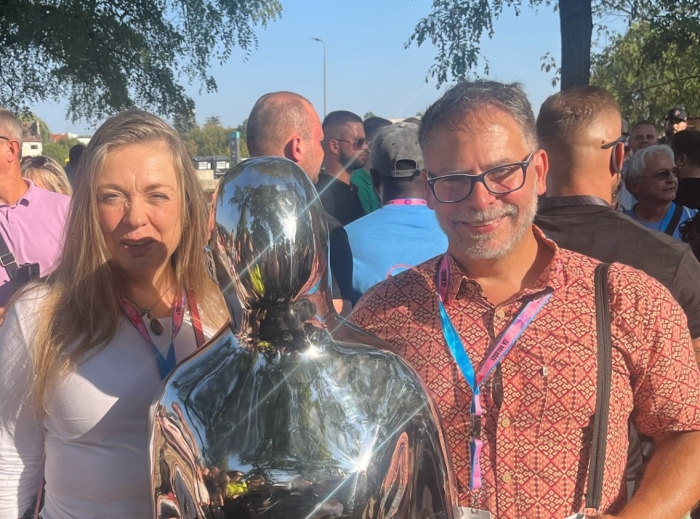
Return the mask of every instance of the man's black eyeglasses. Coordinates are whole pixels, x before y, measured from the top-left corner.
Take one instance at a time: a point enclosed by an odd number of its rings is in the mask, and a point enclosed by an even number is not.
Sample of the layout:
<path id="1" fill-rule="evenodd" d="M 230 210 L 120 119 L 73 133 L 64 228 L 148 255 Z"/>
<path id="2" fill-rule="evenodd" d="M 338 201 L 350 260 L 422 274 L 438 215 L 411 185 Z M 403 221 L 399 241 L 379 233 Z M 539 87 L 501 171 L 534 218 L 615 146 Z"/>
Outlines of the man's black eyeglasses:
<path id="1" fill-rule="evenodd" d="M 369 144 L 368 140 L 365 138 L 360 138 L 352 140 L 338 139 L 331 139 L 334 140 L 338 140 L 336 141 L 351 143 L 354 150 L 357 151 L 361 150 L 364 146 L 366 144 L 370 145 Z"/>
<path id="2" fill-rule="evenodd" d="M 532 151 L 525 161 L 506 164 L 494 167 L 478 175 L 472 175 L 464 173 L 455 173 L 438 177 L 428 171 L 428 184 L 437 201 L 441 203 L 454 203 L 459 202 L 467 198 L 473 190 L 475 183 L 482 183 L 491 194 L 499 195 L 516 191 L 524 185 L 527 170 L 536 151 Z"/>

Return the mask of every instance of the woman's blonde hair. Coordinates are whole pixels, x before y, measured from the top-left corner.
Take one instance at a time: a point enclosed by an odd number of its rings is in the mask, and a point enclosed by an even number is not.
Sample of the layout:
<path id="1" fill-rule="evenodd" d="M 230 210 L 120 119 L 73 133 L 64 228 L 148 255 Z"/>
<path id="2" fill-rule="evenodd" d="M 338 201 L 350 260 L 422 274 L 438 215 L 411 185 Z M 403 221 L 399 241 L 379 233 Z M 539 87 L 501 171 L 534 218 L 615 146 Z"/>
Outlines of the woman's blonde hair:
<path id="1" fill-rule="evenodd" d="M 133 144 L 165 143 L 171 154 L 176 171 L 181 173 L 179 180 L 182 204 L 181 215 L 182 233 L 180 242 L 171 258 L 177 282 L 183 288 L 194 291 L 206 326 L 217 330 L 227 319 L 221 293 L 208 274 L 205 264 L 204 248 L 207 241 L 208 205 L 188 151 L 176 132 L 160 118 L 142 111 L 130 110 L 110 118 L 96 132 L 82 156 L 76 175 L 77 180 L 67 222 L 64 247 L 56 270 L 49 276 L 47 298 L 42 300 L 43 314 L 34 343 L 35 403 L 39 411 L 43 409 L 49 389 L 58 379 L 76 369 L 80 362 L 101 349 L 115 336 L 122 311 L 118 298 L 125 292 L 124 278 L 111 259 L 98 218 L 98 184 L 105 157 L 110 151 Z"/>
<path id="2" fill-rule="evenodd" d="M 33 181 L 38 187 L 46 189 L 50 191 L 71 196 L 73 192 L 71 185 L 63 167 L 56 161 L 50 157 L 42 156 L 33 158 L 22 166 L 21 170 L 23 176 Z"/>

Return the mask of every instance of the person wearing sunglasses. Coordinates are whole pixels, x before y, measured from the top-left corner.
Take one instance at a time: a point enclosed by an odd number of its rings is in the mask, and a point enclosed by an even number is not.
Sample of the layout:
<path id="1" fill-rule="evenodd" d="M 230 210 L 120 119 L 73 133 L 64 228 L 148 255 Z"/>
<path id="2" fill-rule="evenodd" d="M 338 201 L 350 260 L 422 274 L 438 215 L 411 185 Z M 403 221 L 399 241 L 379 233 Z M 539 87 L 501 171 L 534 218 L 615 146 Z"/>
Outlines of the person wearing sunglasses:
<path id="1" fill-rule="evenodd" d="M 700 377 L 683 311 L 665 288 L 645 273 L 618 263 L 610 264 L 607 278 L 613 354 L 611 380 L 613 396 L 608 407 L 605 470 L 601 501 L 588 509 L 584 498 L 597 393 L 596 260 L 559 247 L 533 224 L 539 195 L 545 194 L 549 157 L 539 146 L 534 115 L 522 87 L 488 81 L 460 82 L 429 107 L 422 119 L 418 136 L 425 162 L 423 174 L 429 204 L 449 241 L 446 252 L 370 288 L 355 308 L 350 321 L 387 341 L 418 372 L 437 400 L 454 467 L 459 504 L 465 517 L 532 518 L 565 518 L 577 513 L 600 518 L 681 518 L 700 498 Z M 628 505 L 625 484 L 629 418 L 642 433 L 653 437 L 659 448 L 648 466 L 642 486 Z M 617 118 L 615 133 L 599 145 L 607 145 L 619 136 L 620 122 Z M 607 182 L 607 197 L 613 183 Z"/>
<path id="2" fill-rule="evenodd" d="M 323 121 L 324 172 L 320 175 L 316 187 L 325 210 L 344 226 L 366 215 L 358 196 L 358 187 L 350 182 L 352 173 L 365 165 L 369 152 L 369 148 L 366 138 L 361 118 L 352 112 L 346 111 L 336 111 L 328 114 Z"/>
<path id="3" fill-rule="evenodd" d="M 43 156 L 31 157 L 31 159 L 22 165 L 22 175 L 26 178 L 32 180 L 37 187 L 48 190 L 53 192 L 71 196 L 73 191 L 71 184 L 64 169 L 60 165 L 57 161 L 49 157 Z"/>
<path id="4" fill-rule="evenodd" d="M 672 149 L 665 145 L 656 145 L 639 150 L 631 159 L 627 173 L 626 186 L 638 202 L 629 210 L 624 213 L 646 227 L 663 232 L 681 241 L 679 226 L 695 215 L 698 211 L 674 203 L 678 186 L 679 169 L 674 162 L 675 157 Z"/>

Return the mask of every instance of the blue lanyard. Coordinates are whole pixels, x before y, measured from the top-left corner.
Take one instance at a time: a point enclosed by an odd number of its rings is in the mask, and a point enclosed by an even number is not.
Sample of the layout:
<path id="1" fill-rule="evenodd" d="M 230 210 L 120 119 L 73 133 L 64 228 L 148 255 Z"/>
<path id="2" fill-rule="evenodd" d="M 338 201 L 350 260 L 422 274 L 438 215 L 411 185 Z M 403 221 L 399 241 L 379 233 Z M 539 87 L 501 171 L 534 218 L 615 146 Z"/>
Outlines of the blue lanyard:
<path id="1" fill-rule="evenodd" d="M 469 485 L 472 490 L 479 490 L 482 485 L 480 458 L 483 443 L 481 439 L 481 419 L 483 414 L 480 395 L 480 388 L 483 382 L 506 356 L 552 295 L 551 290 L 541 294 L 526 304 L 511 323 L 493 342 L 479 368 L 476 372 L 456 329 L 453 324 L 444 306 L 449 285 L 449 263 L 446 254 L 443 258 L 436 282 L 438 289 L 438 301 L 444 337 L 447 345 L 459 369 L 472 391 L 472 400 L 470 408 L 470 424 L 471 428 L 470 453 L 471 465 Z"/>

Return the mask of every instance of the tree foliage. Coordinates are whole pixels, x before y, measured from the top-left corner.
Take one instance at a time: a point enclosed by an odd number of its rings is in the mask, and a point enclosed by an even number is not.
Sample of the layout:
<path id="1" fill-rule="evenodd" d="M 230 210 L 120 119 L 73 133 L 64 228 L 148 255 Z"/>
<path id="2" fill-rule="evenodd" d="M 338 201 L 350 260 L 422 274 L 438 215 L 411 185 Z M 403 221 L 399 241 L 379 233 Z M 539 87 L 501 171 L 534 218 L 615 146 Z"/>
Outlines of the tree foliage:
<path id="1" fill-rule="evenodd" d="M 0 0 L 0 105 L 19 112 L 29 104 L 44 100 L 68 99 L 69 118 L 97 121 L 114 112 L 133 107 L 145 109 L 167 116 L 194 110 L 193 100 L 186 95 L 182 82 L 199 81 L 207 91 L 216 91 L 216 81 L 206 70 L 213 59 L 224 63 L 237 45 L 247 53 L 257 45 L 255 28 L 277 18 L 282 11 L 278 0 L 72 0 Z"/>
<path id="2" fill-rule="evenodd" d="M 624 115 L 632 121 L 643 119 L 661 121 L 671 107 L 683 105 L 691 115 L 700 115 L 700 30 L 689 30 L 679 35 L 676 30 L 664 30 L 645 22 L 633 25 L 625 34 L 614 38 L 609 46 L 601 53 L 594 57 L 592 83 L 605 88 L 614 94 Z M 680 21 L 688 27 L 688 21 Z"/>
<path id="3" fill-rule="evenodd" d="M 491 39 L 495 33 L 494 25 L 505 9 L 512 9 L 518 16 L 524 7 L 536 8 L 549 7 L 558 10 L 560 18 L 560 31 L 562 35 L 562 55 L 559 61 L 550 53 L 543 56 L 543 70 L 561 73 L 562 87 L 589 83 L 592 33 L 612 35 L 605 22 L 613 17 L 625 19 L 628 24 L 647 22 L 656 30 L 667 33 L 682 27 L 695 30 L 699 0 L 470 0 L 433 0 L 431 13 L 419 21 L 405 45 L 432 43 L 438 50 L 428 74 L 436 79 L 438 87 L 452 80 L 458 80 L 489 73 L 489 63 L 487 57 L 481 55 L 481 43 L 485 35 Z M 536 37 L 524 29 L 518 37 Z M 517 52 L 517 38 L 514 42 L 514 52 Z"/>
<path id="4" fill-rule="evenodd" d="M 42 154 L 56 160 L 59 164 L 64 165 L 67 163 L 69 156 L 69 149 L 80 142 L 76 139 L 63 138 L 56 142 L 45 142 L 42 147 Z"/>
<path id="5" fill-rule="evenodd" d="M 231 152 L 229 138 L 229 133 L 239 131 L 241 135 L 239 144 L 241 152 L 241 158 L 248 157 L 248 152 L 245 139 L 246 135 L 247 119 L 237 127 L 231 128 L 226 128 L 221 125 L 219 116 L 207 118 L 207 120 L 203 126 L 196 125 L 188 131 L 180 134 L 192 156 L 230 156 Z"/>

